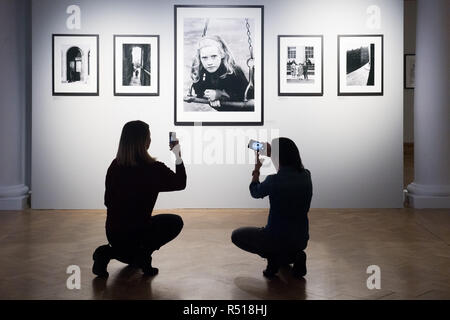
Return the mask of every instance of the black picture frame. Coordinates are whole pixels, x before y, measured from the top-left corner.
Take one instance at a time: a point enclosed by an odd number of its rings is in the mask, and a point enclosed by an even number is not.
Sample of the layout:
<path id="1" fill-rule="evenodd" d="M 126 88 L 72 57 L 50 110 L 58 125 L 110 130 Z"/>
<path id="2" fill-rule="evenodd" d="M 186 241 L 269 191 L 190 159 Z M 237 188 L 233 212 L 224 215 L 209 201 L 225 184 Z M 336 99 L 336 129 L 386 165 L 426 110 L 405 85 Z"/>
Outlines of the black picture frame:
<path id="1" fill-rule="evenodd" d="M 323 55 L 324 51 L 323 44 L 323 35 L 277 35 L 277 45 L 278 49 L 277 53 L 278 61 L 278 96 L 323 96 L 323 79 L 324 75 L 323 68 Z M 281 73 L 281 52 L 280 43 L 283 38 L 320 38 L 320 92 L 281 92 L 281 81 L 280 77 Z"/>
<path id="2" fill-rule="evenodd" d="M 52 34 L 52 95 L 55 96 L 99 96 L 99 66 L 100 68 L 99 59 L 99 34 Z M 59 37 L 74 37 L 72 38 L 81 37 L 91 37 L 95 39 L 96 53 L 96 71 L 95 92 L 84 92 L 82 91 L 76 92 L 57 90 L 55 83 L 56 80 L 55 75 L 55 40 Z"/>
<path id="3" fill-rule="evenodd" d="M 384 34 L 346 34 L 337 36 L 338 48 L 337 62 L 338 62 L 337 82 L 337 86 L 338 96 L 384 96 Z M 343 86 L 341 83 L 341 39 L 346 38 L 361 38 L 363 37 L 371 37 L 369 38 L 375 37 L 380 38 L 381 56 L 379 62 L 381 62 L 381 69 L 379 77 L 380 77 L 380 90 L 367 92 L 344 92 L 341 90 Z"/>
<path id="4" fill-rule="evenodd" d="M 409 84 L 411 81 L 410 76 L 411 76 L 408 72 L 408 70 L 411 66 L 410 67 L 410 63 L 414 63 L 414 73 L 413 78 L 415 75 L 415 54 L 404 54 L 404 89 L 415 89 L 415 82 L 413 86 L 408 86 L 408 82 Z M 413 57 L 414 62 L 410 61 L 412 60 Z"/>
<path id="5" fill-rule="evenodd" d="M 160 35 L 123 34 L 114 34 L 113 37 L 113 92 L 114 96 L 160 96 Z M 117 87 L 117 82 L 116 67 L 117 63 L 116 58 L 117 58 L 116 45 L 116 41 L 120 38 L 136 38 L 136 40 L 142 38 L 155 38 L 157 47 L 156 54 L 156 62 L 155 62 L 157 70 L 156 73 L 156 92 L 118 92 Z M 153 55 L 150 58 L 152 63 Z"/>
<path id="6" fill-rule="evenodd" d="M 264 125 L 264 5 L 174 5 L 174 48 L 175 52 L 174 57 L 174 126 L 192 126 L 196 125 L 205 126 L 260 126 Z M 260 54 L 260 84 L 261 88 L 259 97 L 260 101 L 260 110 L 261 115 L 257 121 L 182 121 L 177 118 L 177 101 L 178 97 L 177 90 L 178 90 L 177 81 L 178 70 L 177 65 L 178 57 L 177 40 L 179 35 L 177 33 L 177 26 L 178 10 L 184 8 L 205 8 L 213 10 L 232 8 L 238 9 L 245 8 L 260 10 L 260 16 L 259 14 L 261 28 L 259 38 L 261 51 Z"/>

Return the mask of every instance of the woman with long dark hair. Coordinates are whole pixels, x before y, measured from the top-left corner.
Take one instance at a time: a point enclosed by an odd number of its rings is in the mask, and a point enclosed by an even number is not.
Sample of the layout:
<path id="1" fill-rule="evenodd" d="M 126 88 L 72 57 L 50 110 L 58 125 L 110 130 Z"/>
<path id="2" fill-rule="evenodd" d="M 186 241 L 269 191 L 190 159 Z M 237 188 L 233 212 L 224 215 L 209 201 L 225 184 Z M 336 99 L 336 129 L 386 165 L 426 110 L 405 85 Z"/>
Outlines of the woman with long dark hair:
<path id="1" fill-rule="evenodd" d="M 268 261 L 267 266 L 263 273 L 267 277 L 274 277 L 280 266 L 293 263 L 293 276 L 300 277 L 306 276 L 306 255 L 304 251 L 309 239 L 309 223 L 307 214 L 309 210 L 312 197 L 312 184 L 310 171 L 304 168 L 297 146 L 292 140 L 283 137 L 274 139 L 268 146 L 268 154 L 271 158 L 277 170 L 276 174 L 267 176 L 263 182 L 259 181 L 261 162 L 257 153 L 255 168 L 252 174 L 253 178 L 249 188 L 252 198 L 263 198 L 268 195 L 270 200 L 270 209 L 266 226 L 262 228 L 256 227 L 241 227 L 232 232 L 232 242 L 241 249 L 259 255 Z"/>
<path id="2" fill-rule="evenodd" d="M 157 161 L 147 153 L 151 142 L 149 126 L 143 121 L 131 121 L 124 125 L 120 139 L 117 155 L 108 168 L 105 185 L 105 206 L 107 207 L 106 234 L 109 244 L 98 247 L 93 254 L 94 264 L 92 270 L 97 276 L 108 277 L 107 266 L 112 258 L 142 269 L 144 274 L 152 276 L 158 274 L 158 269 L 152 267 L 152 253 L 173 239 L 180 233 L 183 226 L 183 222 L 180 216 L 172 214 L 162 214 L 151 216 L 159 192 L 182 190 L 186 187 L 186 174 L 181 155 L 179 143 L 169 145 L 176 158 L 176 172 L 171 171 L 165 164 Z"/>

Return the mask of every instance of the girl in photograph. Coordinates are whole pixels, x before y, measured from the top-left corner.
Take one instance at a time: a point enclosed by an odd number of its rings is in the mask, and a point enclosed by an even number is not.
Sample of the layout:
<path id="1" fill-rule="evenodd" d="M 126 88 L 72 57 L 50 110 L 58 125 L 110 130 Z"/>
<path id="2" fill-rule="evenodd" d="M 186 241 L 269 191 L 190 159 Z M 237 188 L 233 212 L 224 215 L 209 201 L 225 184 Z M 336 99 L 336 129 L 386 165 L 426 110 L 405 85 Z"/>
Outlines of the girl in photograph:
<path id="1" fill-rule="evenodd" d="M 191 69 L 191 78 L 193 82 L 192 86 L 198 98 L 207 98 L 212 107 L 220 107 L 220 101 L 243 101 L 246 89 L 248 85 L 248 81 L 242 70 L 236 63 L 230 50 L 222 38 L 216 35 L 202 37 L 198 43 L 196 52 Z M 255 94 L 252 87 L 248 92 L 247 99 L 253 99 Z"/>

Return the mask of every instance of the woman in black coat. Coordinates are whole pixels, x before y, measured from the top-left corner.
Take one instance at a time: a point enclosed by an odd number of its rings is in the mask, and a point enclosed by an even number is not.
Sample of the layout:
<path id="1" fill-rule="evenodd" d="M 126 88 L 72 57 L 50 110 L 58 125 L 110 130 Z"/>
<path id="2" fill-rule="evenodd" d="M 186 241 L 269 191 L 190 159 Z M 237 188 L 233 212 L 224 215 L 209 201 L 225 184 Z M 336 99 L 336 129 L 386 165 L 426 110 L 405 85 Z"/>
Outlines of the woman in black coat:
<path id="1" fill-rule="evenodd" d="M 107 208 L 106 233 L 109 244 L 98 247 L 93 254 L 94 264 L 92 270 L 97 276 L 108 277 L 107 266 L 111 258 L 141 268 L 144 274 L 152 276 L 158 274 L 158 269 L 152 267 L 151 256 L 153 252 L 176 237 L 181 231 L 184 224 L 180 216 L 172 214 L 162 214 L 151 216 L 159 192 L 182 190 L 186 187 L 186 172 L 181 156 L 179 143 L 170 146 L 176 157 L 176 172 L 171 171 L 165 164 L 157 161 L 147 153 L 151 141 L 149 127 L 144 121 L 130 121 L 123 128 L 116 158 L 112 162 L 108 169 L 106 177 L 105 204 Z"/>
<path id="2" fill-rule="evenodd" d="M 268 153 L 277 169 L 277 173 L 266 177 L 263 183 L 259 181 L 261 163 L 258 153 L 252 180 L 249 187 L 252 198 L 263 198 L 269 195 L 270 207 L 267 223 L 265 227 L 241 227 L 232 232 L 232 242 L 241 249 L 258 255 L 268 260 L 267 267 L 263 272 L 265 277 L 274 277 L 280 266 L 293 263 L 293 276 L 300 277 L 306 276 L 306 255 L 304 251 L 309 239 L 309 228 L 308 213 L 312 197 L 312 184 L 310 171 L 304 168 L 298 149 L 294 142 L 287 138 L 277 138 L 272 141 L 272 145 L 268 145 Z"/>

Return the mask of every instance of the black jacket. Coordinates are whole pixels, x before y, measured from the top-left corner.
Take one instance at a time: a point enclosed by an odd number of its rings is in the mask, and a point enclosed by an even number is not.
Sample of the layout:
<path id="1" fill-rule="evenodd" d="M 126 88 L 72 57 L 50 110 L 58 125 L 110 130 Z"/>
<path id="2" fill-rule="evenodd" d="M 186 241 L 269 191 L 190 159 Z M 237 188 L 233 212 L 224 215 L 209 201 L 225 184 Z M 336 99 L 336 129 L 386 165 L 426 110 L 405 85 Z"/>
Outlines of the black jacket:
<path id="1" fill-rule="evenodd" d="M 153 163 L 144 163 L 131 167 L 127 167 L 118 165 L 115 159 L 108 169 L 105 184 L 105 204 L 107 211 L 106 229 L 111 232 L 121 231 L 130 232 L 136 230 L 150 218 L 159 192 L 182 190 L 186 187 L 186 174 L 184 164 L 182 163 L 176 166 L 176 174 L 163 163 L 157 161 Z"/>
<path id="2" fill-rule="evenodd" d="M 221 64 L 217 71 L 212 74 L 204 70 L 200 75 L 200 80 L 192 85 L 198 98 L 202 98 L 206 89 L 224 90 L 230 97 L 229 99 L 222 98 L 219 100 L 239 101 L 243 101 L 245 92 L 248 85 L 248 81 L 241 68 L 236 66 L 234 74 L 228 74 L 223 78 L 220 77 L 226 72 L 226 68 Z M 247 96 L 247 99 L 254 99 L 254 94 L 253 89 L 250 89 Z"/>
<path id="3" fill-rule="evenodd" d="M 263 198 L 269 194 L 270 208 L 267 224 L 265 230 L 275 235 L 279 238 L 295 243 L 300 243 L 309 240 L 309 222 L 307 214 L 309 210 L 312 197 L 312 184 L 310 171 L 306 169 L 299 171 L 297 169 L 289 167 L 281 167 L 277 174 L 267 176 L 263 183 L 253 182 L 249 186 L 251 195 L 255 198 Z"/>

